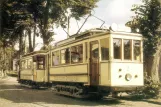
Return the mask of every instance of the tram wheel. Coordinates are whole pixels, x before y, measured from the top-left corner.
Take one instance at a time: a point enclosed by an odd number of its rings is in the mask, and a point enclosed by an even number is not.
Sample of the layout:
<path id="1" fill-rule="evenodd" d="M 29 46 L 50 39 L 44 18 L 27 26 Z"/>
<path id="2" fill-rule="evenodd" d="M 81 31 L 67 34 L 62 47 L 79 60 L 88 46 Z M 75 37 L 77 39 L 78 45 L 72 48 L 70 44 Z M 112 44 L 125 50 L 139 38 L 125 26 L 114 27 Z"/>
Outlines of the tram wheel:
<path id="1" fill-rule="evenodd" d="M 114 98 L 118 98 L 118 92 L 112 92 L 112 97 Z"/>

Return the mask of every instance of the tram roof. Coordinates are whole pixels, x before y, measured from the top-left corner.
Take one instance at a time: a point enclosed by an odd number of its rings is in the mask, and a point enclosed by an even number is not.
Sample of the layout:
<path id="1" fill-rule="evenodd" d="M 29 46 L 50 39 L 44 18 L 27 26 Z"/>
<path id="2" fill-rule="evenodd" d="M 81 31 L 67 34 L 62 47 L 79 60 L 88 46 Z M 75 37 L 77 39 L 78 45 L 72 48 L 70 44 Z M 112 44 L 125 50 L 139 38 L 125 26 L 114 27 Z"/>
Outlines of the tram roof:
<path id="1" fill-rule="evenodd" d="M 23 57 L 29 56 L 32 55 L 41 54 L 45 54 L 49 51 L 44 50 L 41 50 L 37 51 L 31 52 L 22 56 Z"/>
<path id="2" fill-rule="evenodd" d="M 95 35 L 104 34 L 109 34 L 107 33 L 112 34 L 116 34 L 127 35 L 136 36 L 140 36 L 141 38 L 142 35 L 137 33 L 133 33 L 120 31 L 114 31 L 107 29 L 98 28 L 94 28 L 94 29 L 87 30 L 84 32 L 80 32 L 82 33 L 72 35 L 68 38 L 64 40 L 57 42 L 55 46 L 59 46 L 63 44 L 71 42 L 75 40 L 81 39 L 86 37 L 90 37 Z"/>
<path id="3" fill-rule="evenodd" d="M 84 32 L 80 32 L 82 33 L 72 35 L 68 38 L 64 40 L 57 42 L 56 45 L 57 46 L 61 45 L 65 43 L 70 42 L 74 40 L 81 39 L 82 38 L 91 36 L 97 34 L 106 33 L 111 31 L 109 29 L 95 28 L 93 29 L 87 30 Z"/>

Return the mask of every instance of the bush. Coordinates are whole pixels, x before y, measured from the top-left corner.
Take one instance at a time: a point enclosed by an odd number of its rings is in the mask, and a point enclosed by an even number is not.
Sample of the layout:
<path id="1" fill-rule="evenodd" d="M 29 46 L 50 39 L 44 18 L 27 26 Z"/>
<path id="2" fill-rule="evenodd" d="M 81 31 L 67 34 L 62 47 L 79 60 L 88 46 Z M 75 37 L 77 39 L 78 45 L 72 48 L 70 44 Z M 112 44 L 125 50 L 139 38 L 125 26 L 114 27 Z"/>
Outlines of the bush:
<path id="1" fill-rule="evenodd" d="M 158 98 L 159 96 L 159 92 L 161 85 L 160 83 L 153 81 L 151 77 L 146 75 L 145 73 L 144 78 L 144 87 L 143 88 L 138 90 L 133 93 L 133 95 L 134 95 L 141 98 Z"/>
<path id="2" fill-rule="evenodd" d="M 144 87 L 142 91 L 142 92 L 144 96 L 149 98 L 150 97 L 151 98 L 158 97 L 159 93 L 159 91 L 161 84 L 158 82 L 153 81 L 151 77 L 146 75 L 145 73 L 144 80 Z"/>

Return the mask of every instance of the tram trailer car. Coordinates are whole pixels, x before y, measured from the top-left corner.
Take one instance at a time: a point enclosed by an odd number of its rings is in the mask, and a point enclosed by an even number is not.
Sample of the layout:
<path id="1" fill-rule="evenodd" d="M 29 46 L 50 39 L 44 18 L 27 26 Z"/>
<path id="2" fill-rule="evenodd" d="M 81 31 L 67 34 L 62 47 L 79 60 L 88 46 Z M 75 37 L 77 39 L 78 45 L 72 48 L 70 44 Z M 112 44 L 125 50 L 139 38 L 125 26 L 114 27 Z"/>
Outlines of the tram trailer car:
<path id="1" fill-rule="evenodd" d="M 114 96 L 119 92 L 128 92 L 136 90 L 138 87 L 142 87 L 144 85 L 143 76 L 143 58 L 142 35 L 134 33 L 118 32 L 114 32 L 109 30 L 101 29 L 94 29 L 85 32 L 78 35 L 71 36 L 71 37 L 65 40 L 58 42 L 54 48 L 46 53 L 46 60 L 44 65 L 45 69 L 44 71 L 44 76 L 42 80 L 46 80 L 47 84 L 49 84 L 55 93 L 82 98 L 87 97 L 92 94 L 101 96 L 108 95 L 112 92 Z M 20 79 L 21 81 L 21 76 Z M 43 81 L 38 81 L 41 82 Z"/>
<path id="2" fill-rule="evenodd" d="M 33 88 L 46 87 L 50 87 L 49 78 L 48 74 L 49 74 L 48 70 L 47 66 L 48 68 L 48 56 L 47 51 L 37 51 L 30 53 L 23 56 L 22 57 L 20 60 L 20 70 L 18 74 L 18 82 L 22 84 L 27 86 L 31 86 Z"/>

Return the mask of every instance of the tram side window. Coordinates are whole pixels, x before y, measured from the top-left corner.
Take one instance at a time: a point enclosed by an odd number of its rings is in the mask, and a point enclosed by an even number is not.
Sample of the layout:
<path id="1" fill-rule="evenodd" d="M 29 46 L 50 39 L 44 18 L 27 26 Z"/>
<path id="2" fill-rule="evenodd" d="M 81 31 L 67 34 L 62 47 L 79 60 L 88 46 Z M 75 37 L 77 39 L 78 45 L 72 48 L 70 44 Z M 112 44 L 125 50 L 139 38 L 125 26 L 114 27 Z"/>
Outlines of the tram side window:
<path id="1" fill-rule="evenodd" d="M 30 58 L 27 63 L 27 68 L 30 69 L 31 68 L 31 64 L 32 60 Z"/>
<path id="2" fill-rule="evenodd" d="M 25 61 L 25 69 L 27 69 L 28 65 L 28 61 L 26 59 Z"/>
<path id="3" fill-rule="evenodd" d="M 58 65 L 60 64 L 59 57 L 59 51 L 55 51 L 57 52 L 53 52 L 52 55 L 52 64 L 53 66 Z"/>
<path id="4" fill-rule="evenodd" d="M 61 64 L 69 64 L 70 62 L 70 49 L 69 48 L 61 50 Z"/>
<path id="5" fill-rule="evenodd" d="M 133 42 L 134 52 L 133 50 L 134 54 L 133 52 L 134 56 L 134 60 L 136 60 L 140 61 L 141 57 L 141 42 L 138 40 L 134 40 Z"/>
<path id="6" fill-rule="evenodd" d="M 78 63 L 83 61 L 83 45 L 81 45 L 83 44 L 71 47 L 71 62 L 74 63 Z"/>
<path id="7" fill-rule="evenodd" d="M 26 64 L 25 62 L 27 61 L 23 60 L 22 62 L 21 60 L 21 69 L 25 69 L 26 67 L 25 68 Z"/>
<path id="8" fill-rule="evenodd" d="M 45 69 L 45 57 L 43 56 L 38 56 L 37 59 L 37 69 L 40 70 Z"/>
<path id="9" fill-rule="evenodd" d="M 86 41 L 85 46 L 85 60 L 87 63 L 88 59 L 88 43 Z"/>
<path id="10" fill-rule="evenodd" d="M 114 52 L 114 59 L 121 59 L 121 39 L 113 39 L 113 49 L 114 47 L 113 52 L 114 50 L 113 54 Z"/>
<path id="11" fill-rule="evenodd" d="M 125 38 L 124 43 L 124 59 L 126 60 L 130 60 L 131 58 L 131 40 L 126 40 Z"/>
<path id="12" fill-rule="evenodd" d="M 101 50 L 101 54 L 102 60 L 109 60 L 109 39 L 107 38 L 102 39 L 100 40 Z"/>

